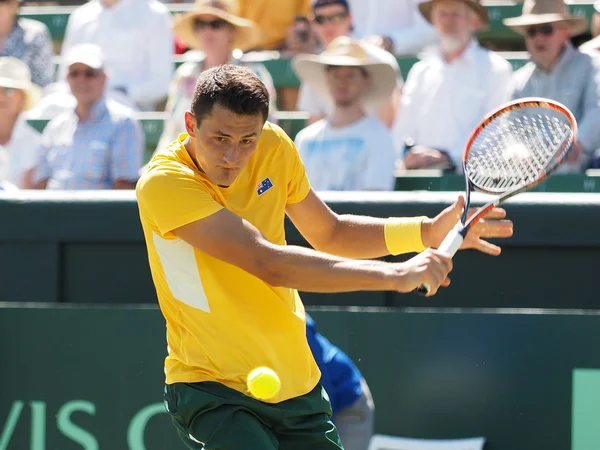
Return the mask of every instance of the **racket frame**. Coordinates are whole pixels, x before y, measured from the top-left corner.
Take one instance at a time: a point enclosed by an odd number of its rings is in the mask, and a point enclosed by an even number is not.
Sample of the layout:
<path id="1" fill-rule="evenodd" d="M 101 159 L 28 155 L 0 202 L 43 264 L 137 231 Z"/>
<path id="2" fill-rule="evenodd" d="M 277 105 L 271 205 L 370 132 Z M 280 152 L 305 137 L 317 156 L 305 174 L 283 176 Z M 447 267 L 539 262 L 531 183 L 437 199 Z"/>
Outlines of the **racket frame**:
<path id="1" fill-rule="evenodd" d="M 462 162 L 466 188 L 465 206 L 459 222 L 447 235 L 437 250 L 449 257 L 453 257 L 462 244 L 469 229 L 485 216 L 489 211 L 518 194 L 531 189 L 539 184 L 555 172 L 571 151 L 576 140 L 578 128 L 576 119 L 570 110 L 559 102 L 541 97 L 524 97 L 506 103 L 489 113 L 472 132 L 468 139 L 463 153 Z M 552 166 L 548 167 L 534 180 L 500 194 L 475 184 L 469 177 L 466 165 L 469 153 L 474 142 L 484 129 L 498 117 L 510 111 L 521 109 L 530 107 L 537 107 L 548 108 L 559 112 L 568 118 L 572 130 L 570 139 L 563 142 L 564 149 L 558 156 Z M 467 219 L 471 201 L 471 191 L 477 191 L 498 196 L 493 200 L 479 208 L 472 216 Z M 424 295 L 429 293 L 430 289 L 429 285 L 423 285 L 415 290 Z"/>

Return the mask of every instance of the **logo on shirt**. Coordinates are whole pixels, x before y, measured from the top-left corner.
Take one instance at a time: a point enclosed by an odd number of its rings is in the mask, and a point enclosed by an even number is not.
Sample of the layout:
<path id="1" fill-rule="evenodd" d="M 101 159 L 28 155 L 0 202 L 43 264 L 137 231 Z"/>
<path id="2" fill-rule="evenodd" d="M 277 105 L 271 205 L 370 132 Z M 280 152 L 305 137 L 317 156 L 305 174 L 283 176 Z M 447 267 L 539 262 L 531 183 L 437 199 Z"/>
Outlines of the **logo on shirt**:
<path id="1" fill-rule="evenodd" d="M 263 194 L 274 186 L 270 178 L 265 178 L 264 180 L 260 182 L 257 186 L 256 191 L 259 196 Z"/>

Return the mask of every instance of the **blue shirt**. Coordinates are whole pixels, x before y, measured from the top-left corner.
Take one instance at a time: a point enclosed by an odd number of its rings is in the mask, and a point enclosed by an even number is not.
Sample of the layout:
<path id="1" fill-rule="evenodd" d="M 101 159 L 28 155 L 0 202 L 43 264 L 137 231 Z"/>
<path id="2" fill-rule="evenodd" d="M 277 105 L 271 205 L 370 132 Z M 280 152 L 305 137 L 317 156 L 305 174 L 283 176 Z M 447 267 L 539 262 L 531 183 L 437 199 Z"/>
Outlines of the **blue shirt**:
<path id="1" fill-rule="evenodd" d="M 34 174 L 34 184 L 48 179 L 47 189 L 84 190 L 111 189 L 114 182 L 118 180 L 135 182 L 138 178 L 139 169 L 142 165 L 145 140 L 142 128 L 133 111 L 111 100 L 101 99 L 93 106 L 88 119 L 82 122 L 74 111 L 64 113 L 51 120 L 44 130 L 38 154 L 38 165 Z"/>
<path id="2" fill-rule="evenodd" d="M 307 312 L 306 316 L 307 334 L 307 338 L 316 362 L 322 374 L 320 382 L 330 398 L 332 408 L 334 417 L 339 412 L 354 403 L 362 394 L 362 384 L 361 386 L 362 375 L 359 370 L 349 357 L 316 330 L 315 323 Z"/>

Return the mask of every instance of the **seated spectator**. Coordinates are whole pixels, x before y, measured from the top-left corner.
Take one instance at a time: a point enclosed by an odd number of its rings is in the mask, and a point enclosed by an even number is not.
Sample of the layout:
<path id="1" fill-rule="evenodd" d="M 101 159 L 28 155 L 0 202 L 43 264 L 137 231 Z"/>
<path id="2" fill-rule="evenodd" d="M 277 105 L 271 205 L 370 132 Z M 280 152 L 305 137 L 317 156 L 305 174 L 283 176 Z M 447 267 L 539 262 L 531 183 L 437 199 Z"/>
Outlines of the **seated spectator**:
<path id="1" fill-rule="evenodd" d="M 40 142 L 40 134 L 26 122 L 23 111 L 30 109 L 39 100 L 41 93 L 41 88 L 32 83 L 30 70 L 24 62 L 12 57 L 0 57 L 0 116 L 3 120 L 0 120 L 0 183 L 9 183 L 18 188 L 31 188 L 33 171 L 36 164 L 37 147 Z"/>
<path id="2" fill-rule="evenodd" d="M 367 111 L 381 105 L 387 101 L 396 86 L 396 70 L 386 59 L 380 58 L 380 49 L 343 36 L 335 39 L 321 55 L 301 55 L 294 59 L 293 66 L 301 81 L 310 85 L 318 95 L 325 97 L 334 104 L 332 114 L 300 131 L 296 137 L 296 144 L 304 162 L 307 174 L 315 190 L 393 190 L 395 181 L 394 174 L 394 150 L 392 136 L 383 123 Z"/>
<path id="3" fill-rule="evenodd" d="M 375 1 L 357 0 L 349 0 L 355 19 L 355 36 L 373 44 L 378 45 L 395 55 L 415 55 L 435 42 L 435 33 L 433 27 L 425 21 L 419 11 L 419 5 L 422 0 L 379 0 Z"/>
<path id="4" fill-rule="evenodd" d="M 349 357 L 320 333 L 316 328 L 316 324 L 310 315 L 306 312 L 307 339 L 313 355 L 321 373 L 320 381 L 329 397 L 333 413 L 332 420 L 336 425 L 344 450 L 367 450 L 374 430 L 374 404 L 370 390 L 366 381 L 360 371 Z"/>
<path id="5" fill-rule="evenodd" d="M 289 28 L 293 26 L 297 16 L 307 16 L 310 12 L 310 0 L 237 0 L 240 8 L 239 15 L 244 18 L 253 21 L 261 32 L 261 40 L 256 44 L 256 49 L 267 50 L 280 50 L 284 49 Z"/>
<path id="6" fill-rule="evenodd" d="M 193 50 L 185 54 L 187 61 L 178 68 L 171 83 L 166 108 L 167 116 L 157 150 L 164 148 L 184 132 L 184 115 L 191 103 L 197 78 L 205 70 L 227 63 L 246 66 L 255 72 L 268 89 L 271 96 L 271 110 L 276 110 L 276 92 L 272 78 L 266 67 L 259 63 L 247 63 L 242 60 L 242 51 L 255 46 L 260 38 L 260 33 L 253 22 L 237 16 L 236 5 L 232 0 L 198 0 L 194 10 L 177 19 L 174 28 L 175 35 Z"/>
<path id="7" fill-rule="evenodd" d="M 38 159 L 33 181 L 38 189 L 80 190 L 111 189 L 133 189 L 138 179 L 138 171 L 142 163 L 144 147 L 144 136 L 142 128 L 134 116 L 134 111 L 105 97 L 107 78 L 104 70 L 105 66 L 102 52 L 98 46 L 91 44 L 82 44 L 74 47 L 65 55 L 65 65 L 67 69 L 67 78 L 71 91 L 77 102 L 75 108 L 69 112 L 62 113 L 50 121 L 44 130 L 38 154 Z"/>
<path id="8" fill-rule="evenodd" d="M 510 63 L 497 54 L 480 46 L 473 34 L 489 25 L 486 8 L 474 0 L 430 0 L 420 4 L 419 9 L 427 21 L 431 22 L 436 31 L 438 40 L 434 51 L 425 55 L 413 66 L 404 85 L 398 114 L 394 128 L 394 140 L 398 153 L 398 165 L 400 170 L 429 169 L 440 169 L 452 171 L 459 169 L 464 146 L 473 129 L 486 114 L 510 98 L 510 82 L 512 70 Z"/>
<path id="9" fill-rule="evenodd" d="M 587 20 L 583 17 L 571 16 L 567 6 L 560 0 L 525 0 L 521 16 L 504 20 L 504 24 L 525 37 L 526 46 L 532 60 L 514 73 L 514 87 L 513 98 L 532 96 L 541 96 L 561 102 L 572 111 L 578 123 L 578 139 L 566 161 L 560 168 L 558 172 L 580 172 L 588 167 L 594 151 L 600 148 L 600 76 L 598 60 L 585 53 L 581 52 L 572 45 L 570 38 L 586 31 L 588 26 Z"/>
<path id="10" fill-rule="evenodd" d="M 156 0 L 91 0 L 73 11 L 69 18 L 62 47 L 61 60 L 76 44 L 91 43 L 99 45 L 106 56 L 106 70 L 109 77 L 108 89 L 114 97 L 118 94 L 122 103 L 144 110 L 155 110 L 166 99 L 168 88 L 174 69 L 173 59 L 174 51 L 174 43 L 171 14 L 165 5 Z M 62 62 L 59 73 L 59 81 L 65 82 L 68 69 Z"/>
<path id="11" fill-rule="evenodd" d="M 10 56 L 21 60 L 27 64 L 31 73 L 31 79 L 34 84 L 44 88 L 54 80 L 53 44 L 50 33 L 45 24 L 34 20 L 17 17 L 19 9 L 20 0 L 0 0 L 0 57 Z"/>
<path id="12" fill-rule="evenodd" d="M 322 47 L 326 48 L 334 39 L 340 36 L 351 36 L 353 27 L 352 22 L 353 18 L 347 0 L 315 0 L 313 4 L 312 25 L 320 41 Z M 299 91 L 296 109 L 310 113 L 307 126 L 323 118 L 332 112 L 333 104 L 327 103 L 326 99 L 318 96 L 312 88 L 305 84 L 301 84 Z M 397 110 L 403 81 L 397 61 L 391 54 L 381 53 L 397 71 L 398 85 L 388 101 L 374 111 L 368 111 L 375 114 L 387 127 L 392 127 Z"/>

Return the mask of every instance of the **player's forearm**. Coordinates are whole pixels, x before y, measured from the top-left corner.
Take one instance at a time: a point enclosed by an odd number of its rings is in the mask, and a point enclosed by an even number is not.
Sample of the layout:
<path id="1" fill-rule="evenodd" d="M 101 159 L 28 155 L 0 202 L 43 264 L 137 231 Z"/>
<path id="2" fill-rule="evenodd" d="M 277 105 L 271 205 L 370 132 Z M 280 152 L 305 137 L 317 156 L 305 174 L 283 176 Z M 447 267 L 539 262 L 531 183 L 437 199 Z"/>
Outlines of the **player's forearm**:
<path id="1" fill-rule="evenodd" d="M 306 248 L 294 246 L 278 246 L 268 257 L 269 261 L 265 263 L 264 279 L 271 285 L 297 289 L 301 291 L 327 293 L 366 291 L 393 290 L 397 282 L 397 278 L 402 276 L 399 264 L 391 264 L 380 261 L 346 259 Z"/>
<path id="2" fill-rule="evenodd" d="M 361 259 L 377 258 L 386 256 L 391 254 L 385 235 L 385 227 L 388 219 L 364 216 L 348 215 L 339 215 L 336 227 L 329 240 L 317 249 L 324 252 L 348 258 Z M 427 237 L 429 222 L 424 220 L 418 230 L 410 227 L 405 228 L 405 234 L 404 239 L 405 247 L 401 253 L 417 252 L 423 250 Z M 403 240 L 402 230 L 397 230 L 395 238 L 399 240 Z"/>

